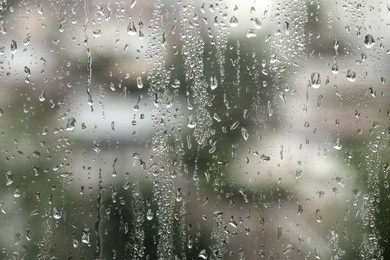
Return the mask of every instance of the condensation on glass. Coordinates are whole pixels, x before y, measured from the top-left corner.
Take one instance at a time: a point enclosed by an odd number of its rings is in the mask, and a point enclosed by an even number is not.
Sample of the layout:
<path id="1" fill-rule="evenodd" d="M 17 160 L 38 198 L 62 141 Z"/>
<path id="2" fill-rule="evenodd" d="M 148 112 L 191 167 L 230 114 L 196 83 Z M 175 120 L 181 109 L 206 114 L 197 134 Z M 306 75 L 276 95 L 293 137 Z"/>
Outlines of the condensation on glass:
<path id="1" fill-rule="evenodd" d="M 0 259 L 385 259 L 389 257 L 389 126 L 390 104 L 388 83 L 390 43 L 390 5 L 385 1 L 253 0 L 103 1 L 1 0 L 0 6 L 0 164 Z"/>

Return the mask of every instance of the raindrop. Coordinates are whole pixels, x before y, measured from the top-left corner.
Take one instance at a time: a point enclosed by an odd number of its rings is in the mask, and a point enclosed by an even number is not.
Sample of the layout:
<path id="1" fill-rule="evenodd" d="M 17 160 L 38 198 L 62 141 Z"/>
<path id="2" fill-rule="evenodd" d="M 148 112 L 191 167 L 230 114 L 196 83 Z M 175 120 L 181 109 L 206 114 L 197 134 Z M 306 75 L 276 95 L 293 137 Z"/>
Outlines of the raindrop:
<path id="1" fill-rule="evenodd" d="M 59 209 L 55 207 L 53 209 L 53 217 L 56 219 L 60 219 L 62 216 L 62 211 Z"/>
<path id="2" fill-rule="evenodd" d="M 13 175 L 12 171 L 8 171 L 6 174 L 6 186 L 8 186 L 12 184 L 13 182 Z"/>
<path id="3" fill-rule="evenodd" d="M 132 10 L 137 2 L 137 0 L 132 0 L 130 6 L 130 7 Z"/>
<path id="4" fill-rule="evenodd" d="M 334 64 L 331 69 L 333 74 L 335 75 L 339 73 L 339 69 L 337 64 Z"/>
<path id="5" fill-rule="evenodd" d="M 364 43 L 367 49 L 368 48 L 372 48 L 374 46 L 375 42 L 375 41 L 372 35 L 371 34 L 367 34 L 365 37 Z"/>
<path id="6" fill-rule="evenodd" d="M 322 216 L 320 216 L 320 209 L 317 209 L 316 212 L 316 221 L 319 223 L 323 222 L 322 221 Z"/>
<path id="7" fill-rule="evenodd" d="M 270 118 L 273 114 L 273 111 L 271 101 L 268 101 L 267 104 L 268 114 Z"/>
<path id="8" fill-rule="evenodd" d="M 200 251 L 198 255 L 199 258 L 206 259 L 208 258 L 207 253 L 205 249 L 204 249 Z"/>
<path id="9" fill-rule="evenodd" d="M 26 66 L 24 68 L 25 76 L 28 77 L 32 74 L 31 73 L 30 69 Z"/>
<path id="10" fill-rule="evenodd" d="M 278 240 L 280 240 L 282 235 L 282 227 L 278 226 L 280 227 L 277 227 L 277 236 Z"/>
<path id="11" fill-rule="evenodd" d="M 127 33 L 131 36 L 133 36 L 137 34 L 137 31 L 135 25 L 133 21 L 131 21 L 128 26 L 127 29 Z"/>
<path id="12" fill-rule="evenodd" d="M 187 126 L 190 128 L 195 128 L 196 126 L 196 122 L 193 115 L 189 115 L 188 118 L 188 122 Z"/>
<path id="13" fill-rule="evenodd" d="M 334 143 L 334 146 L 333 144 L 334 149 L 339 150 L 342 148 L 342 145 L 339 137 L 338 136 Z"/>
<path id="14" fill-rule="evenodd" d="M 248 140 L 249 136 L 248 130 L 246 128 L 242 127 L 241 128 L 241 133 L 245 141 Z"/>
<path id="15" fill-rule="evenodd" d="M 316 72 L 315 72 L 311 74 L 310 86 L 315 89 L 318 89 L 321 85 L 321 81 L 320 74 Z"/>
<path id="16" fill-rule="evenodd" d="M 99 38 L 102 34 L 100 29 L 96 30 L 94 30 L 93 33 L 93 37 L 95 38 Z"/>
<path id="17" fill-rule="evenodd" d="M 231 216 L 229 222 L 229 223 L 232 227 L 237 228 L 238 225 L 236 221 L 233 216 Z"/>
<path id="18" fill-rule="evenodd" d="M 42 91 L 40 95 L 39 96 L 39 101 L 43 102 L 43 100 L 44 102 L 46 98 L 45 95 L 45 91 Z"/>
<path id="19" fill-rule="evenodd" d="M 83 229 L 81 241 L 83 243 L 90 245 L 90 235 L 89 230 L 90 229 L 87 228 Z"/>
<path id="20" fill-rule="evenodd" d="M 257 37 L 256 33 L 255 33 L 254 29 L 247 29 L 246 37 L 248 38 L 252 38 Z"/>
<path id="21" fill-rule="evenodd" d="M 13 195 L 15 198 L 16 198 L 20 197 L 21 193 L 20 189 L 21 188 L 17 187 Z"/>
<path id="22" fill-rule="evenodd" d="M 137 87 L 140 89 L 142 89 L 144 85 L 143 86 L 142 77 L 140 76 L 138 76 L 136 80 L 137 82 Z"/>
<path id="23" fill-rule="evenodd" d="M 76 121 L 75 118 L 71 117 L 73 118 L 69 118 L 65 127 L 65 130 L 70 131 L 74 129 Z"/>
<path id="24" fill-rule="evenodd" d="M 238 25 L 238 19 L 234 16 L 232 16 L 230 20 L 230 26 L 233 27 L 237 27 Z"/>
<path id="25" fill-rule="evenodd" d="M 217 88 L 218 86 L 218 82 L 216 76 L 212 76 L 210 79 L 210 86 L 211 90 L 213 90 Z"/>
<path id="26" fill-rule="evenodd" d="M 250 19 L 254 25 L 256 29 L 260 29 L 262 28 L 262 24 L 260 20 L 257 18 L 252 18 Z"/>
<path id="27" fill-rule="evenodd" d="M 192 250 L 193 244 L 192 236 L 190 234 L 188 238 L 187 246 L 190 250 L 191 248 Z"/>
<path id="28" fill-rule="evenodd" d="M 154 216 L 152 210 L 150 209 L 148 209 L 146 217 L 148 221 L 149 219 L 149 221 L 153 219 Z"/>
<path id="29" fill-rule="evenodd" d="M 171 85 L 174 89 L 176 89 L 180 88 L 180 81 L 177 79 L 175 79 Z"/>
<path id="30" fill-rule="evenodd" d="M 17 48 L 17 44 L 15 40 L 12 40 L 11 43 L 11 53 L 13 56 L 16 52 Z"/>
<path id="31" fill-rule="evenodd" d="M 353 82 L 356 80 L 356 73 L 350 70 L 348 70 L 346 77 L 348 81 Z"/>

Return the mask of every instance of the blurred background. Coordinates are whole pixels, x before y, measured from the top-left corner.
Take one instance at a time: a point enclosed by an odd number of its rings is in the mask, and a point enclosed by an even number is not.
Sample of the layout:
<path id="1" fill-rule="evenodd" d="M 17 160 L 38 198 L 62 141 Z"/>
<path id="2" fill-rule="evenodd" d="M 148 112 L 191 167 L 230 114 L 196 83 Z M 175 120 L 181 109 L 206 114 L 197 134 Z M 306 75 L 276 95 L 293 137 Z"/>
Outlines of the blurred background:
<path id="1" fill-rule="evenodd" d="M 382 1 L 251 0 L 103 1 L 1 0 L 0 5 L 0 172 L 0 259 L 385 259 L 389 258 L 389 131 L 390 99 L 388 95 L 390 6 Z"/>

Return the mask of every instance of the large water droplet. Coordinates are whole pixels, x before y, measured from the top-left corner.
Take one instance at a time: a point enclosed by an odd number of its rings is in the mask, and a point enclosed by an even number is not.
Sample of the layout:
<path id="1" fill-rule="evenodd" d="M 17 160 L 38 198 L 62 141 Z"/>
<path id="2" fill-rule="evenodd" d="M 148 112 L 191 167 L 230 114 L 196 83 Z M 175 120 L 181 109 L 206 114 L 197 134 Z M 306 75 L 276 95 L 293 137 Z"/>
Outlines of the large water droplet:
<path id="1" fill-rule="evenodd" d="M 311 74 L 310 85 L 312 88 L 317 89 L 321 86 L 321 81 L 320 74 L 316 72 L 315 72 Z"/>

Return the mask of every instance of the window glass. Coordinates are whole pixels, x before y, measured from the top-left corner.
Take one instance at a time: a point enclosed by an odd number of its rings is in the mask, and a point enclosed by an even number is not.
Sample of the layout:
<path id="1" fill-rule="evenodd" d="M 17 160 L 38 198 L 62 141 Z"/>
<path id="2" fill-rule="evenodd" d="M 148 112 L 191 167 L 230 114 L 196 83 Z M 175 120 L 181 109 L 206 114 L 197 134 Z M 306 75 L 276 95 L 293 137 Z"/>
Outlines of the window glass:
<path id="1" fill-rule="evenodd" d="M 0 172 L 0 259 L 385 259 L 389 257 L 389 126 L 390 104 L 388 78 L 390 6 L 384 1 L 255 0 L 245 1 L 223 0 L 200 1 L 194 0 L 117 1 L 93 0 L 73 1 L 1 0 L 0 5 Z"/>

